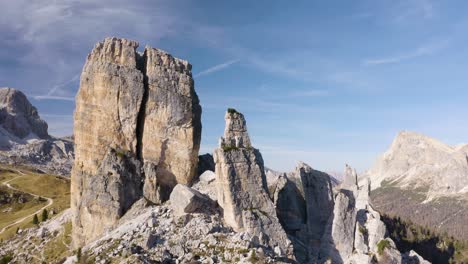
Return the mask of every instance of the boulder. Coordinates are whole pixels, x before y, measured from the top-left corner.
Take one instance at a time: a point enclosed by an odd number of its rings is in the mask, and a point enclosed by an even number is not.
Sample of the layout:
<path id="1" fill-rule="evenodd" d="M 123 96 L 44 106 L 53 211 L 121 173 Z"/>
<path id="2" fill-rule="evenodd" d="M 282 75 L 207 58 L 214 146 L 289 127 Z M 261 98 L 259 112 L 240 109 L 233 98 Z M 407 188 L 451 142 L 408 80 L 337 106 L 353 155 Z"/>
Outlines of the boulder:
<path id="1" fill-rule="evenodd" d="M 207 170 L 202 174 L 201 173 L 199 180 L 204 182 L 209 183 L 215 180 L 216 179 L 216 175 L 213 171 Z"/>
<path id="2" fill-rule="evenodd" d="M 213 208 L 214 204 L 208 197 L 193 189 L 182 184 L 177 184 L 170 195 L 170 203 L 171 207 L 174 211 L 174 215 L 177 217 L 187 214 L 206 211 L 206 209 Z"/>

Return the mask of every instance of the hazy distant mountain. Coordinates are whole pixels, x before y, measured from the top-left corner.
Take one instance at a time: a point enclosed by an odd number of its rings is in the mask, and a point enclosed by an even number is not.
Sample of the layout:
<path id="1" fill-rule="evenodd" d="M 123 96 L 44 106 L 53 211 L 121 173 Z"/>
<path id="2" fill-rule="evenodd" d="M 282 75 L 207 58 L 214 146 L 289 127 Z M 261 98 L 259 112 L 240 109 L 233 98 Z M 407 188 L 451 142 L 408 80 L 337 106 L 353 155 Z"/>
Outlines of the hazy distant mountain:
<path id="1" fill-rule="evenodd" d="M 373 202 L 376 208 L 381 212 L 399 216 L 422 225 L 427 225 L 439 231 L 446 231 L 457 237 L 468 238 L 468 228 L 465 224 L 468 218 L 468 160 L 467 155 L 468 145 L 453 147 L 440 142 L 434 139 L 417 133 L 404 131 L 398 134 L 388 150 L 380 157 L 372 168 L 363 175 L 371 177 Z"/>

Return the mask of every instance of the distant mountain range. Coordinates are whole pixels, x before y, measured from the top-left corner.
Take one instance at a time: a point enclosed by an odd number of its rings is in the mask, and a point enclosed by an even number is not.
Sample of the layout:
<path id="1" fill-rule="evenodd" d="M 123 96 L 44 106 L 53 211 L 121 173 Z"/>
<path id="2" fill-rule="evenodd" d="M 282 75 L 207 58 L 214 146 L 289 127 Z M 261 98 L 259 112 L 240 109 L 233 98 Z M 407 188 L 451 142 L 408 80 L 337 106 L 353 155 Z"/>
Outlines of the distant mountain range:
<path id="1" fill-rule="evenodd" d="M 405 219 L 442 233 L 446 232 L 458 239 L 468 239 L 468 228 L 466 224 L 468 217 L 468 145 L 450 146 L 434 139 L 417 133 L 405 131 L 398 134 L 390 147 L 362 177 L 371 179 L 372 198 L 373 204 L 378 211 Z"/>

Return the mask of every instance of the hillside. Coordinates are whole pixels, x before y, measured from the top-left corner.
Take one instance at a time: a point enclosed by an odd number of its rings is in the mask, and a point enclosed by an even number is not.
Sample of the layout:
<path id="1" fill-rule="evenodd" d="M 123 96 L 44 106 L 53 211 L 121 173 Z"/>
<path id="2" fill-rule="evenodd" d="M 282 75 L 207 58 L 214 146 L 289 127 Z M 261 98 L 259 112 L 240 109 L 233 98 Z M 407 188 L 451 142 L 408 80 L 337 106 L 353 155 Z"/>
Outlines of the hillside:
<path id="1" fill-rule="evenodd" d="M 32 170 L 23 167 L 17 168 L 2 165 L 0 172 L 0 239 L 5 240 L 11 238 L 17 231 L 26 228 L 32 227 L 32 220 L 34 214 L 40 215 L 45 208 L 51 216 L 56 215 L 68 208 L 69 208 L 70 187 L 70 183 L 68 179 L 53 175 L 37 173 Z"/>
<path id="2" fill-rule="evenodd" d="M 373 204 L 379 211 L 392 216 L 397 216 L 403 219 L 412 221 L 423 226 L 427 226 L 437 232 L 442 233 L 446 232 L 451 235 L 460 239 L 468 239 L 468 228 L 465 223 L 468 218 L 468 162 L 465 146 L 453 147 L 423 135 L 411 132 L 401 132 L 393 142 L 388 150 L 378 159 L 376 164 L 364 174 L 372 179 L 372 194 Z"/>

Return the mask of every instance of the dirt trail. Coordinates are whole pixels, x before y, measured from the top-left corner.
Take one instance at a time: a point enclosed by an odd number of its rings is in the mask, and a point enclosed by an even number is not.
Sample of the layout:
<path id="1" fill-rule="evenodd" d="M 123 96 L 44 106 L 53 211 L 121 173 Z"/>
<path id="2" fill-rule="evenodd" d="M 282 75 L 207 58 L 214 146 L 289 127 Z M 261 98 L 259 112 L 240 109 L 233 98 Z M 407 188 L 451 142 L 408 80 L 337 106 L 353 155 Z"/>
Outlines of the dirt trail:
<path id="1" fill-rule="evenodd" d="M 48 204 L 31 214 L 21 218 L 10 224 L 6 226 L 0 230 L 0 234 L 1 234 L 6 230 L 11 227 L 15 225 L 23 222 L 29 218 L 35 215 L 40 213 L 45 209 L 51 206 L 54 202 L 52 198 L 41 196 L 18 189 L 12 187 L 9 183 L 14 180 L 24 176 L 25 175 L 22 171 L 17 171 L 17 173 L 22 175 L 9 180 L 2 183 L 4 185 L 8 188 L 15 191 L 26 193 L 35 197 L 38 198 L 40 197 L 48 200 Z"/>

